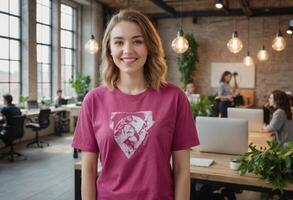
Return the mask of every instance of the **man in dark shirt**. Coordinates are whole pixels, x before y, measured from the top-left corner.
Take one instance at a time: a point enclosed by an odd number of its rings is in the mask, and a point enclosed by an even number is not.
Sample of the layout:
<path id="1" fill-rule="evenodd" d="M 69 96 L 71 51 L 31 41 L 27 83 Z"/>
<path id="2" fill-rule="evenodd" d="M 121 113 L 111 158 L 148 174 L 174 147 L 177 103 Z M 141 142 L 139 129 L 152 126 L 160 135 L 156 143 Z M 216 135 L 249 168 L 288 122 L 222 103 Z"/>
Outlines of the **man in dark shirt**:
<path id="1" fill-rule="evenodd" d="M 4 95 L 3 96 L 4 105 L 6 105 L 0 109 L 0 118 L 4 118 L 2 119 L 5 120 L 6 124 L 6 126 L 9 126 L 11 121 L 12 117 L 19 115 L 21 115 L 21 113 L 20 109 L 13 104 L 12 103 L 13 98 L 12 97 L 10 94 L 6 94 Z M 1 127 L 0 129 L 1 131 Z"/>

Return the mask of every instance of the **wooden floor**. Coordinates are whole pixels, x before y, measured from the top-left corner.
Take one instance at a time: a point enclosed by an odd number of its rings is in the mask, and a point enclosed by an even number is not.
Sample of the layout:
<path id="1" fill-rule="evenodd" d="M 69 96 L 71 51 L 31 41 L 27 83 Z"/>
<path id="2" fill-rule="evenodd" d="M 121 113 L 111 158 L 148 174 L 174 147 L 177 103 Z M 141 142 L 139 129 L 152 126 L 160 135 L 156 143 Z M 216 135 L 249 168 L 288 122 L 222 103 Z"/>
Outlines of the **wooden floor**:
<path id="1" fill-rule="evenodd" d="M 0 160 L 0 200 L 74 200 L 74 171 L 73 167 L 76 160 L 73 157 L 71 145 L 72 135 L 66 135 L 61 137 L 52 136 L 42 139 L 50 143 L 50 146 L 42 149 L 32 148 L 25 148 L 23 144 L 17 146 L 17 151 L 27 156 L 27 160 L 17 160 L 12 163 L 8 161 Z M 237 200 L 260 200 L 260 194 L 253 192 L 244 192 L 241 194 L 237 194 Z"/>
<path id="2" fill-rule="evenodd" d="M 41 149 L 33 148 L 26 148 L 21 145 L 17 147 L 18 152 L 24 154 L 27 158 L 27 160 L 17 160 L 12 163 L 8 161 L 0 160 L 0 199 L 3 200 L 74 200 L 74 162 L 71 145 L 72 137 L 71 135 L 68 136 L 60 137 L 52 136 L 48 138 L 42 139 L 50 143 L 50 147 L 45 147 Z"/>

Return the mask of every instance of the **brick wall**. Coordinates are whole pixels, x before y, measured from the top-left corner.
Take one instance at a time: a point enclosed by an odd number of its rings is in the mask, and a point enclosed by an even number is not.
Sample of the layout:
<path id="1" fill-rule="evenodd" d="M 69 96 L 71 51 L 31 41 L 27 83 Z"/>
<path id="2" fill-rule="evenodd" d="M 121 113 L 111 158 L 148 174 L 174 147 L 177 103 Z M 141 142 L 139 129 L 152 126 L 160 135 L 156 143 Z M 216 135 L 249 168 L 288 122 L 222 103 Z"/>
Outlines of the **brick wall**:
<path id="1" fill-rule="evenodd" d="M 214 94 L 217 89 L 210 86 L 211 62 L 241 62 L 246 54 L 247 50 L 247 17 L 240 16 L 238 17 L 207 17 L 199 18 L 197 24 L 192 24 L 192 18 L 183 18 L 183 28 L 186 33 L 192 33 L 199 45 L 198 54 L 199 52 L 199 61 L 197 69 L 194 75 L 194 82 L 197 92 L 201 94 Z M 261 106 L 265 101 L 271 91 L 275 89 L 280 89 L 293 92 L 293 38 L 288 37 L 285 32 L 287 28 L 289 19 L 293 19 L 293 15 L 289 16 L 286 15 L 282 16 L 264 17 L 264 39 L 265 45 L 270 57 L 267 62 L 262 62 L 258 61 L 256 55 L 262 44 L 262 17 L 256 17 L 250 18 L 250 55 L 254 58 L 255 64 L 255 74 L 256 106 Z M 176 55 L 171 48 L 171 42 L 176 35 L 178 29 L 179 19 L 162 19 L 157 23 L 164 47 L 169 68 L 168 73 L 168 80 L 180 85 L 180 75 L 176 61 Z M 237 22 L 237 28 L 239 36 L 242 41 L 244 46 L 241 52 L 237 54 L 230 53 L 226 45 L 234 29 L 234 22 L 235 18 Z M 281 52 L 274 51 L 271 47 L 271 43 L 278 29 L 278 18 L 280 18 L 280 26 L 287 43 L 286 49 Z"/>

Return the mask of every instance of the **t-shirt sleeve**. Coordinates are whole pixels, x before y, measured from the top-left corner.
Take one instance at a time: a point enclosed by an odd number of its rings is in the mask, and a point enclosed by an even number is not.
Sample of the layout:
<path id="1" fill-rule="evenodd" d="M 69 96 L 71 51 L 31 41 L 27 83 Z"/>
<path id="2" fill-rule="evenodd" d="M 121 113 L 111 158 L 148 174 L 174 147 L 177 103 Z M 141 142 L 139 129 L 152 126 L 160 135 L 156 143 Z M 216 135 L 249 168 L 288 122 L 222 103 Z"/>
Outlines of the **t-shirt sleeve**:
<path id="1" fill-rule="evenodd" d="M 224 84 L 220 83 L 219 87 L 218 88 L 218 95 L 221 96 L 225 96 L 223 95 L 225 91 Z"/>
<path id="2" fill-rule="evenodd" d="M 183 92 L 179 95 L 177 105 L 178 103 L 177 110 L 175 126 L 174 134 L 172 144 L 172 149 L 173 151 L 189 149 L 190 147 L 195 146 L 199 144 L 199 141 L 195 124 L 191 110 L 191 108 L 187 98 L 184 94 Z"/>
<path id="3" fill-rule="evenodd" d="M 276 110 L 273 115 L 272 119 L 269 125 L 269 128 L 273 131 L 279 131 L 283 125 L 286 120 L 286 115 L 284 111 L 280 110 Z"/>
<path id="4" fill-rule="evenodd" d="M 78 117 L 78 119 L 74 134 L 72 145 L 74 148 L 79 149 L 83 151 L 98 153 L 99 151 L 98 145 L 96 139 L 94 130 L 93 125 L 93 120 L 92 122 L 93 116 L 93 103 L 94 99 L 92 93 L 89 93 L 85 98 L 82 104 L 82 107 Z"/>

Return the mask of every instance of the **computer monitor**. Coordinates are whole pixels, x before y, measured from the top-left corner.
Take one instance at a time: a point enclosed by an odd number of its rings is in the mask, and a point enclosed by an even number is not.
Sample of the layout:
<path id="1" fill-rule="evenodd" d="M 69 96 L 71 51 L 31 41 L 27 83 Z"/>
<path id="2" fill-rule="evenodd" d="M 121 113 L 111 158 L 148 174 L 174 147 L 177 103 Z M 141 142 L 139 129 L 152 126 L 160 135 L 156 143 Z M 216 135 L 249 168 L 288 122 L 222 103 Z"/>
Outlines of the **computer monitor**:
<path id="1" fill-rule="evenodd" d="M 261 132 L 264 123 L 263 118 L 264 114 L 262 109 L 257 109 L 239 108 L 228 108 L 228 118 L 243 119 L 247 119 L 248 121 L 248 128 L 249 132 Z"/>
<path id="2" fill-rule="evenodd" d="M 230 119 L 226 118 L 206 117 L 196 117 L 196 124 L 198 135 L 201 144 L 197 147 L 199 151 L 208 152 L 230 154 L 238 154 L 236 155 L 242 154 L 248 151 L 248 121 L 244 119 Z"/>
<path id="3" fill-rule="evenodd" d="M 60 99 L 62 100 L 58 100 L 60 101 L 60 105 L 67 105 L 68 101 L 67 99 Z"/>

